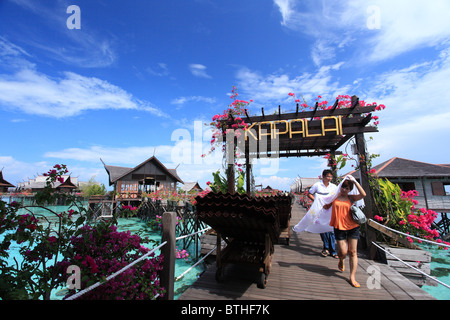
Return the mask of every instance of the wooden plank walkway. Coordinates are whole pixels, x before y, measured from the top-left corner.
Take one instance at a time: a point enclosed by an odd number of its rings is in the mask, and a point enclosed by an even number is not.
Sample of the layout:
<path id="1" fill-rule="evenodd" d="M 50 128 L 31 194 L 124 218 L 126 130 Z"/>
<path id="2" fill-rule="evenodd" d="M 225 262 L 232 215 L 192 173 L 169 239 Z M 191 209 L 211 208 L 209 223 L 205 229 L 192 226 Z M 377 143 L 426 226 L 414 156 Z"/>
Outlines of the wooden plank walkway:
<path id="1" fill-rule="evenodd" d="M 256 267 L 237 264 L 228 264 L 224 271 L 224 283 L 218 283 L 215 279 L 216 264 L 214 262 L 195 283 L 180 296 L 178 300 L 362 300 L 434 300 L 434 298 L 387 265 L 377 263 L 364 257 L 364 252 L 358 253 L 359 261 L 356 278 L 361 285 L 361 288 L 354 288 L 348 283 L 349 272 L 348 257 L 346 261 L 346 270 L 343 274 L 337 269 L 338 259 L 330 257 L 323 257 L 320 253 L 322 249 L 322 242 L 319 235 L 304 232 L 299 234 L 291 232 L 290 245 L 280 244 L 276 245 L 272 265 L 272 269 L 265 289 L 257 288 L 256 281 L 258 273 Z M 291 226 L 295 225 L 306 214 L 305 209 L 295 204 L 292 211 Z M 378 267 L 381 272 L 378 288 L 369 288 L 373 278 L 371 270 L 373 266 Z"/>

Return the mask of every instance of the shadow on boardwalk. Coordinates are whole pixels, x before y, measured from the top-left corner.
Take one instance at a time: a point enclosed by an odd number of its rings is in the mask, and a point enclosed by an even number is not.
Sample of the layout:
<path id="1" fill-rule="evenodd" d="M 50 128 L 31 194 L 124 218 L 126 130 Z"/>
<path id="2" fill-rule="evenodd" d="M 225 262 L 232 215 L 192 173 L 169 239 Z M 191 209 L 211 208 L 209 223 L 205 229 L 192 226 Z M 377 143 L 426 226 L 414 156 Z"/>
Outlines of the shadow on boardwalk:
<path id="1" fill-rule="evenodd" d="M 275 246 L 275 251 L 272 264 L 272 269 L 265 289 L 259 289 L 256 284 L 258 272 L 255 267 L 237 264 L 227 265 L 224 271 L 224 283 L 215 282 L 215 264 L 211 265 L 208 269 L 190 288 L 183 293 L 179 300 L 322 300 L 326 299 L 337 300 L 433 300 L 434 298 L 392 269 L 385 265 L 364 258 L 364 254 L 359 253 L 359 262 L 356 279 L 361 284 L 361 288 L 354 288 L 348 283 L 349 271 L 348 259 L 346 259 L 346 272 L 340 272 L 337 267 L 338 259 L 330 257 L 323 257 L 320 253 L 322 249 L 322 244 L 319 234 L 299 233 L 291 233 L 290 245 L 279 244 Z M 292 212 L 291 226 L 295 225 L 305 215 L 305 210 L 298 205 L 294 205 Z M 372 281 L 375 277 L 371 270 L 379 270 L 379 282 Z"/>

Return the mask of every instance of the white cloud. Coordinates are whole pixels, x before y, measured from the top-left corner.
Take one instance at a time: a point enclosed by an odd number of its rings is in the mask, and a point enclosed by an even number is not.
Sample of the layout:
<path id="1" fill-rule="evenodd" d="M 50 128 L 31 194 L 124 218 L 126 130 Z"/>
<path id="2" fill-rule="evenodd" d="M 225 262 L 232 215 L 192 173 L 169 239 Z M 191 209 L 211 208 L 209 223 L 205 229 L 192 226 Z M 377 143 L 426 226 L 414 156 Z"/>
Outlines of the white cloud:
<path id="1" fill-rule="evenodd" d="M 448 12 L 450 12 L 450 2 L 445 0 L 438 0 L 431 2 L 422 0 L 408 1 L 407 0 L 397 1 L 382 0 L 378 2 L 381 21 L 380 28 L 369 41 L 371 50 L 370 51 L 369 59 L 377 61 L 393 57 L 408 51 L 419 48 L 436 46 L 448 40 L 450 36 L 450 19 L 448 19 Z"/>
<path id="2" fill-rule="evenodd" d="M 106 81 L 93 77 L 87 77 L 71 72 L 64 72 L 62 77 L 58 78 L 52 78 L 46 75 L 31 69 L 23 69 L 10 76 L 4 75 L 0 75 L 0 103 L 6 108 L 17 110 L 30 114 L 59 118 L 74 116 L 88 110 L 113 109 L 124 109 L 145 111 L 161 117 L 167 117 L 167 115 L 147 101 L 142 101 L 134 97 L 129 93 L 122 89 Z"/>
<path id="3" fill-rule="evenodd" d="M 388 72 L 382 73 L 375 77 L 375 81 L 366 80 L 369 88 L 366 95 L 371 99 L 380 100 L 388 107 L 385 111 L 387 119 L 390 125 L 397 121 L 402 120 L 406 121 L 429 114 L 445 114 L 448 110 L 447 101 L 450 101 L 450 92 L 448 89 L 448 80 L 450 76 L 450 60 L 449 49 L 442 51 L 436 59 L 425 62 L 414 64 L 404 68 L 392 70 Z"/>
<path id="4" fill-rule="evenodd" d="M 154 154 L 159 158 L 166 159 L 170 159 L 171 146 L 149 146 L 137 147 L 115 148 L 100 146 L 92 146 L 88 148 L 68 148 L 57 151 L 50 151 L 45 153 L 43 157 L 51 158 L 77 160 L 75 161 L 96 162 L 100 162 L 100 158 L 107 164 L 113 165 L 134 166 L 149 158 Z"/>
<path id="5" fill-rule="evenodd" d="M 282 22 L 280 23 L 284 26 L 287 26 L 291 18 L 291 15 L 294 13 L 292 7 L 291 8 L 292 2 L 293 1 L 287 0 L 274 0 L 274 2 L 278 7 L 282 17 Z"/>
<path id="6" fill-rule="evenodd" d="M 37 71 L 34 65 L 26 60 L 31 57 L 26 51 L 0 36 L 0 62 L 8 68 L 15 71 L 10 74 L 0 74 L 0 107 L 16 110 L 29 114 L 58 118 L 74 116 L 88 110 L 115 109 L 124 109 L 145 111 L 160 117 L 169 117 L 165 113 L 150 103 L 136 98 L 121 88 L 101 79 L 94 77 L 86 77 L 73 72 L 63 72 L 60 77 L 51 77 Z"/>
<path id="7" fill-rule="evenodd" d="M 162 77 L 168 76 L 170 73 L 168 67 L 166 63 L 159 63 L 154 67 L 150 67 L 146 69 L 148 73 L 149 73 L 155 76 Z"/>
<path id="8" fill-rule="evenodd" d="M 442 147 L 442 142 L 448 134 L 449 130 L 450 116 L 447 103 L 450 99 L 450 92 L 447 85 L 450 74 L 450 62 L 449 49 L 442 51 L 437 59 L 400 69 L 395 69 L 375 77 L 375 81 L 367 83 L 370 88 L 367 93 L 369 103 L 373 100 L 386 105 L 386 109 L 378 114 L 380 118 L 380 132 L 372 135 L 374 140 L 371 144 L 371 152 L 380 154 L 388 158 L 398 156 L 433 163 L 447 163 L 450 156 L 448 148 Z"/>
<path id="9" fill-rule="evenodd" d="M 206 71 L 207 67 L 201 64 L 190 64 L 189 67 L 189 69 L 193 75 L 197 77 L 209 79 L 212 78 Z"/>
<path id="10" fill-rule="evenodd" d="M 398 121 L 398 123 L 387 126 L 381 126 L 380 132 L 373 135 L 374 141 L 369 143 L 370 152 L 380 154 L 384 160 L 394 157 L 401 157 L 421 161 L 433 163 L 447 163 L 450 156 L 448 149 L 442 145 L 448 135 L 449 129 L 448 125 L 450 122 L 450 112 L 445 113 L 425 115 L 406 121 Z"/>
<path id="11" fill-rule="evenodd" d="M 287 95 L 291 92 L 295 93 L 298 99 L 301 93 L 310 106 L 314 105 L 314 100 L 319 95 L 326 97 L 328 96 L 334 99 L 337 95 L 348 93 L 349 87 L 340 85 L 333 77 L 332 73 L 339 70 L 342 66 L 343 62 L 332 65 L 319 67 L 314 74 L 308 73 L 304 73 L 298 76 L 291 77 L 287 74 L 272 74 L 264 75 L 257 71 L 253 71 L 247 68 L 241 68 L 237 71 L 236 76 L 238 83 L 238 88 L 244 92 L 249 98 L 255 100 L 255 102 L 268 104 L 272 106 L 277 105 L 283 102 L 287 105 L 295 105 L 294 100 Z"/>
<path id="12" fill-rule="evenodd" d="M 258 185 L 262 185 L 263 188 L 269 186 L 274 189 L 278 189 L 284 191 L 288 191 L 290 190 L 290 186 L 293 182 L 292 178 L 273 176 L 269 176 L 271 177 L 255 177 L 255 184 Z"/>
<path id="13" fill-rule="evenodd" d="M 66 14 L 66 10 L 69 4 L 64 1 L 57 1 L 49 3 L 29 0 L 13 0 L 14 3 L 34 14 L 40 17 L 39 21 L 42 25 L 29 24 L 27 27 L 32 28 L 29 33 L 34 35 L 26 40 L 26 44 L 43 51 L 48 57 L 72 66 L 77 66 L 83 68 L 87 68 L 106 67 L 114 64 L 117 59 L 115 48 L 115 44 L 117 40 L 110 32 L 95 33 L 92 28 L 86 28 L 82 17 L 81 20 L 81 29 L 73 30 L 68 30 L 66 26 L 66 20 L 70 16 Z M 53 37 L 44 37 L 45 33 L 34 32 L 41 27 L 43 28 L 50 27 L 52 31 Z M 81 16 L 84 14 L 83 7 L 81 7 Z"/>
<path id="14" fill-rule="evenodd" d="M 199 96 L 195 96 L 183 97 L 185 96 L 177 98 L 176 98 L 171 101 L 172 104 L 178 105 L 182 105 L 188 102 L 203 102 L 211 104 L 216 102 L 216 100 L 215 98 Z"/>
<path id="15" fill-rule="evenodd" d="M 317 40 L 314 45 L 312 49 L 311 56 L 313 61 L 316 66 L 321 66 L 323 61 L 328 61 L 335 57 L 336 54 L 334 46 L 329 45 L 326 41 L 321 40 Z"/>
<path id="16" fill-rule="evenodd" d="M 339 48 L 351 38 L 353 45 L 348 48 L 357 53 L 359 58 L 365 61 L 381 61 L 392 58 L 414 49 L 435 46 L 448 41 L 450 34 L 450 20 L 447 15 L 450 10 L 450 2 L 445 0 L 437 0 L 432 2 L 424 0 L 395 0 L 379 0 L 373 3 L 357 0 L 342 1 L 336 0 L 274 0 L 282 15 L 281 25 L 312 37 L 318 40 L 313 49 L 312 56 L 316 64 L 319 62 L 318 53 L 324 54 L 322 60 L 332 56 L 333 49 Z M 374 20 L 379 20 L 376 28 L 370 27 Z"/>
<path id="17" fill-rule="evenodd" d="M 48 171 L 53 165 L 51 165 L 44 161 L 32 162 L 26 162 L 18 160 L 11 156 L 0 156 L 0 169 L 3 168 L 3 175 L 4 179 L 15 185 L 19 182 L 27 181 L 34 178 L 36 176 Z"/>
<path id="18" fill-rule="evenodd" d="M 20 182 L 24 182 L 33 179 L 37 176 L 47 172 L 53 167 L 56 162 L 41 161 L 35 162 L 26 162 L 18 160 L 10 156 L 0 156 L 0 169 L 3 168 L 3 173 L 4 179 L 16 186 Z M 71 162 L 68 166 L 70 176 L 78 177 L 78 181 L 88 181 L 91 177 L 95 176 L 97 181 L 104 183 L 107 187 L 108 176 L 100 161 L 98 161 L 98 165 L 88 167 Z M 67 164 L 67 162 L 58 162 Z"/>

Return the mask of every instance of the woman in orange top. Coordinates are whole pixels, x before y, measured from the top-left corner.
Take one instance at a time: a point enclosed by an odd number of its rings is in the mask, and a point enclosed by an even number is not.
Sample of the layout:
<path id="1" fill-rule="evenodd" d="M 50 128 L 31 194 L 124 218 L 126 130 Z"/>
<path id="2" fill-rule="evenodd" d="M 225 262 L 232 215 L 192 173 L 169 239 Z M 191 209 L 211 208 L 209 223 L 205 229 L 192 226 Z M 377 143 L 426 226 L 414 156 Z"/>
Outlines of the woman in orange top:
<path id="1" fill-rule="evenodd" d="M 353 176 L 348 176 L 347 180 L 343 181 L 336 199 L 332 203 L 332 214 L 330 222 L 330 226 L 334 227 L 334 231 L 338 246 L 338 251 L 339 261 L 338 266 L 339 270 L 343 272 L 345 269 L 344 261 L 348 253 L 350 258 L 349 262 L 350 270 L 350 284 L 355 287 L 360 287 L 360 284 L 356 281 L 355 276 L 358 263 L 357 254 L 357 245 L 360 233 L 359 230 L 359 224 L 353 221 L 353 219 L 350 213 L 350 208 L 353 202 L 363 199 L 366 195 L 365 191 L 355 179 Z M 349 193 L 353 188 L 354 184 L 360 193 L 356 195 L 349 195 Z"/>

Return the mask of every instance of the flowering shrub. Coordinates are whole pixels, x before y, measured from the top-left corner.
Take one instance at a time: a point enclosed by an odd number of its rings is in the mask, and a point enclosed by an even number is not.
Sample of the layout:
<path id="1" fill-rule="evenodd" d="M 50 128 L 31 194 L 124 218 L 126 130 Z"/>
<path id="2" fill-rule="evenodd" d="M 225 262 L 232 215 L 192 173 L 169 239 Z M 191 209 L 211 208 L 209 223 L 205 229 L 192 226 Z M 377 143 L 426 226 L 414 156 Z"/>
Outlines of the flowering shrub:
<path id="1" fill-rule="evenodd" d="M 352 159 L 349 155 L 345 153 L 337 156 L 337 157 L 329 153 L 324 156 L 324 159 L 328 160 L 328 166 L 333 169 L 334 167 L 336 170 L 340 170 L 343 168 L 344 168 L 347 163 L 348 160 Z"/>
<path id="2" fill-rule="evenodd" d="M 154 202 L 156 201 L 165 200 L 169 200 L 178 202 L 180 201 L 184 202 L 188 202 L 194 205 L 196 194 L 191 192 L 187 194 L 178 192 L 161 189 L 150 193 L 146 193 L 142 195 L 143 197 L 148 199 Z"/>
<path id="3" fill-rule="evenodd" d="M 65 165 L 55 165 L 47 174 L 47 181 L 44 190 L 36 194 L 35 199 L 39 207 L 45 209 L 56 217 L 56 221 L 35 215 L 29 210 L 29 206 L 22 207 L 16 202 L 7 203 L 0 200 L 0 296 L 1 300 L 20 299 L 40 299 L 49 300 L 53 289 L 66 285 L 67 277 L 66 270 L 69 265 L 78 265 L 81 270 L 82 286 L 87 286 L 103 279 L 150 250 L 142 245 L 151 241 L 126 232 L 118 232 L 112 222 L 101 222 L 93 226 L 86 225 L 86 209 L 76 202 L 76 197 L 66 195 L 71 207 L 68 211 L 58 213 L 42 206 L 56 198 L 52 185 L 68 171 Z M 164 289 L 160 287 L 157 271 L 161 269 L 162 257 L 152 257 L 137 264 L 112 280 L 89 292 L 83 299 L 151 299 L 157 294 L 164 294 Z M 14 263 L 9 259 L 13 247 L 19 246 L 20 257 L 14 258 Z M 27 213 L 19 215 L 19 209 Z"/>
<path id="4" fill-rule="evenodd" d="M 38 218 L 29 210 L 27 206 L 22 208 L 20 204 L 13 202 L 8 204 L 0 200 L 0 234 L 2 238 L 0 245 L 0 265 L 1 269 L 0 278 L 0 298 L 4 300 L 13 299 L 50 299 L 51 291 L 62 283 L 53 267 L 61 256 L 67 252 L 71 237 L 81 232 L 79 228 L 86 220 L 82 213 L 84 208 L 76 202 L 75 198 L 68 197 L 72 202 L 72 207 L 77 209 L 71 209 L 66 212 L 57 213 L 41 205 L 53 201 L 56 197 L 52 190 L 52 185 L 68 171 L 65 165 L 55 165 L 46 175 L 48 176 L 44 190 L 37 193 L 35 199 L 39 207 L 45 209 L 56 218 L 56 222 L 52 222 L 44 216 Z M 14 263 L 8 263 L 11 247 L 14 243 L 18 244 L 20 257 L 14 259 Z M 19 209 L 29 213 L 19 215 Z M 72 215 L 77 215 L 76 219 Z"/>
<path id="5" fill-rule="evenodd" d="M 156 214 L 155 219 L 154 219 L 148 222 L 148 226 L 153 230 L 161 230 L 163 225 L 162 222 L 162 216 Z M 180 223 L 181 219 L 178 215 L 177 217 L 176 224 L 177 225 Z"/>
<path id="6" fill-rule="evenodd" d="M 435 240 L 440 243 L 438 230 L 430 228 L 437 217 L 437 213 L 432 210 L 428 210 L 424 208 L 415 208 L 419 202 L 414 198 L 420 194 L 416 190 L 406 191 L 402 191 L 400 187 L 386 179 L 378 179 L 372 174 L 370 174 L 370 181 L 375 202 L 378 213 L 374 216 L 375 220 L 391 228 L 410 235 L 430 240 Z M 413 238 L 407 236 L 407 240 L 413 244 Z M 418 240 L 419 244 L 422 241 Z"/>
<path id="7" fill-rule="evenodd" d="M 179 259 L 183 259 L 187 261 L 189 257 L 189 254 L 185 249 L 179 250 L 177 246 L 176 251 L 176 258 Z"/>
<path id="8" fill-rule="evenodd" d="M 121 217 L 127 218 L 132 217 L 137 215 L 138 211 L 138 207 L 129 205 L 122 204 L 120 214 Z"/>
<path id="9" fill-rule="evenodd" d="M 194 205 L 197 203 L 196 197 L 198 197 L 202 198 L 206 196 L 210 191 L 211 193 L 211 189 L 208 189 L 204 190 L 198 193 L 195 197 L 193 195 L 192 199 L 191 204 Z M 208 181 L 207 184 L 208 185 L 212 184 Z"/>
<path id="10" fill-rule="evenodd" d="M 101 222 L 93 228 L 89 226 L 84 226 L 82 234 L 72 238 L 69 253 L 63 261 L 58 263 L 56 267 L 62 279 L 67 277 L 66 271 L 68 266 L 75 265 L 80 267 L 82 278 L 81 288 L 85 288 L 101 280 L 123 268 L 151 250 L 144 245 L 153 241 L 127 232 L 118 232 L 116 227 L 110 222 Z M 158 294 L 164 295 L 165 290 L 160 286 L 158 273 L 162 268 L 162 256 L 155 257 L 152 253 L 149 258 L 136 264 L 107 282 L 81 296 L 78 300 L 122 300 L 126 299 L 133 300 L 151 299 Z"/>
<path id="11" fill-rule="evenodd" d="M 248 124 L 242 119 L 247 113 L 249 104 L 254 101 L 252 100 L 247 101 L 238 99 L 238 95 L 236 87 L 233 86 L 230 97 L 233 101 L 223 112 L 222 114 L 217 114 L 212 117 L 212 122 L 209 124 L 212 130 L 211 148 L 207 154 L 211 154 L 219 145 L 224 153 L 226 146 L 224 137 L 230 132 L 234 132 L 234 136 L 237 138 L 241 137 L 242 131 L 248 130 Z M 245 193 L 244 182 L 245 173 L 242 169 L 243 164 L 239 162 L 242 150 L 234 146 L 233 155 L 234 162 L 227 165 L 233 164 L 235 169 L 234 176 L 235 184 L 235 188 L 238 193 Z M 221 192 L 226 193 L 228 190 L 228 186 L 227 177 L 222 177 L 219 171 L 213 173 L 214 182 L 209 182 L 207 183 L 213 192 Z M 204 153 L 202 157 L 207 156 Z"/>
<path id="12" fill-rule="evenodd" d="M 344 108 L 350 108 L 352 104 L 352 100 L 351 96 L 347 95 L 339 95 L 335 98 L 338 102 L 336 109 Z M 328 110 L 333 108 L 333 105 L 328 106 L 328 101 L 325 100 L 321 101 L 322 97 L 320 95 L 314 100 L 316 101 L 318 110 Z M 363 107 L 365 106 L 376 105 L 375 111 L 380 111 L 385 109 L 385 105 L 381 104 L 377 105 L 376 101 L 371 104 L 364 101 L 360 99 L 359 105 Z M 303 98 L 303 102 L 300 105 L 304 110 L 309 109 L 313 110 L 316 106 L 309 106 Z M 379 121 L 379 116 L 372 116 L 372 120 L 374 120 L 372 124 L 378 127 Z M 289 93 L 288 95 L 294 99 L 296 103 L 301 103 L 300 99 L 296 99 L 295 93 Z M 313 119 L 321 119 L 317 117 Z"/>
<path id="13" fill-rule="evenodd" d="M 222 114 L 217 114 L 212 117 L 212 121 L 209 125 L 213 131 L 212 133 L 211 148 L 209 154 L 215 150 L 217 146 L 222 146 L 222 151 L 224 151 L 225 145 L 223 144 L 224 140 L 223 137 L 230 131 L 240 129 L 245 130 L 249 127 L 242 118 L 246 113 L 248 105 L 254 100 L 246 101 L 237 99 L 238 94 L 236 87 L 233 86 L 232 93 L 229 97 L 234 100 L 228 107 L 228 108 L 224 110 Z M 236 136 L 239 136 L 240 132 L 235 132 Z M 203 154 L 202 157 L 206 157 L 206 154 Z"/>

